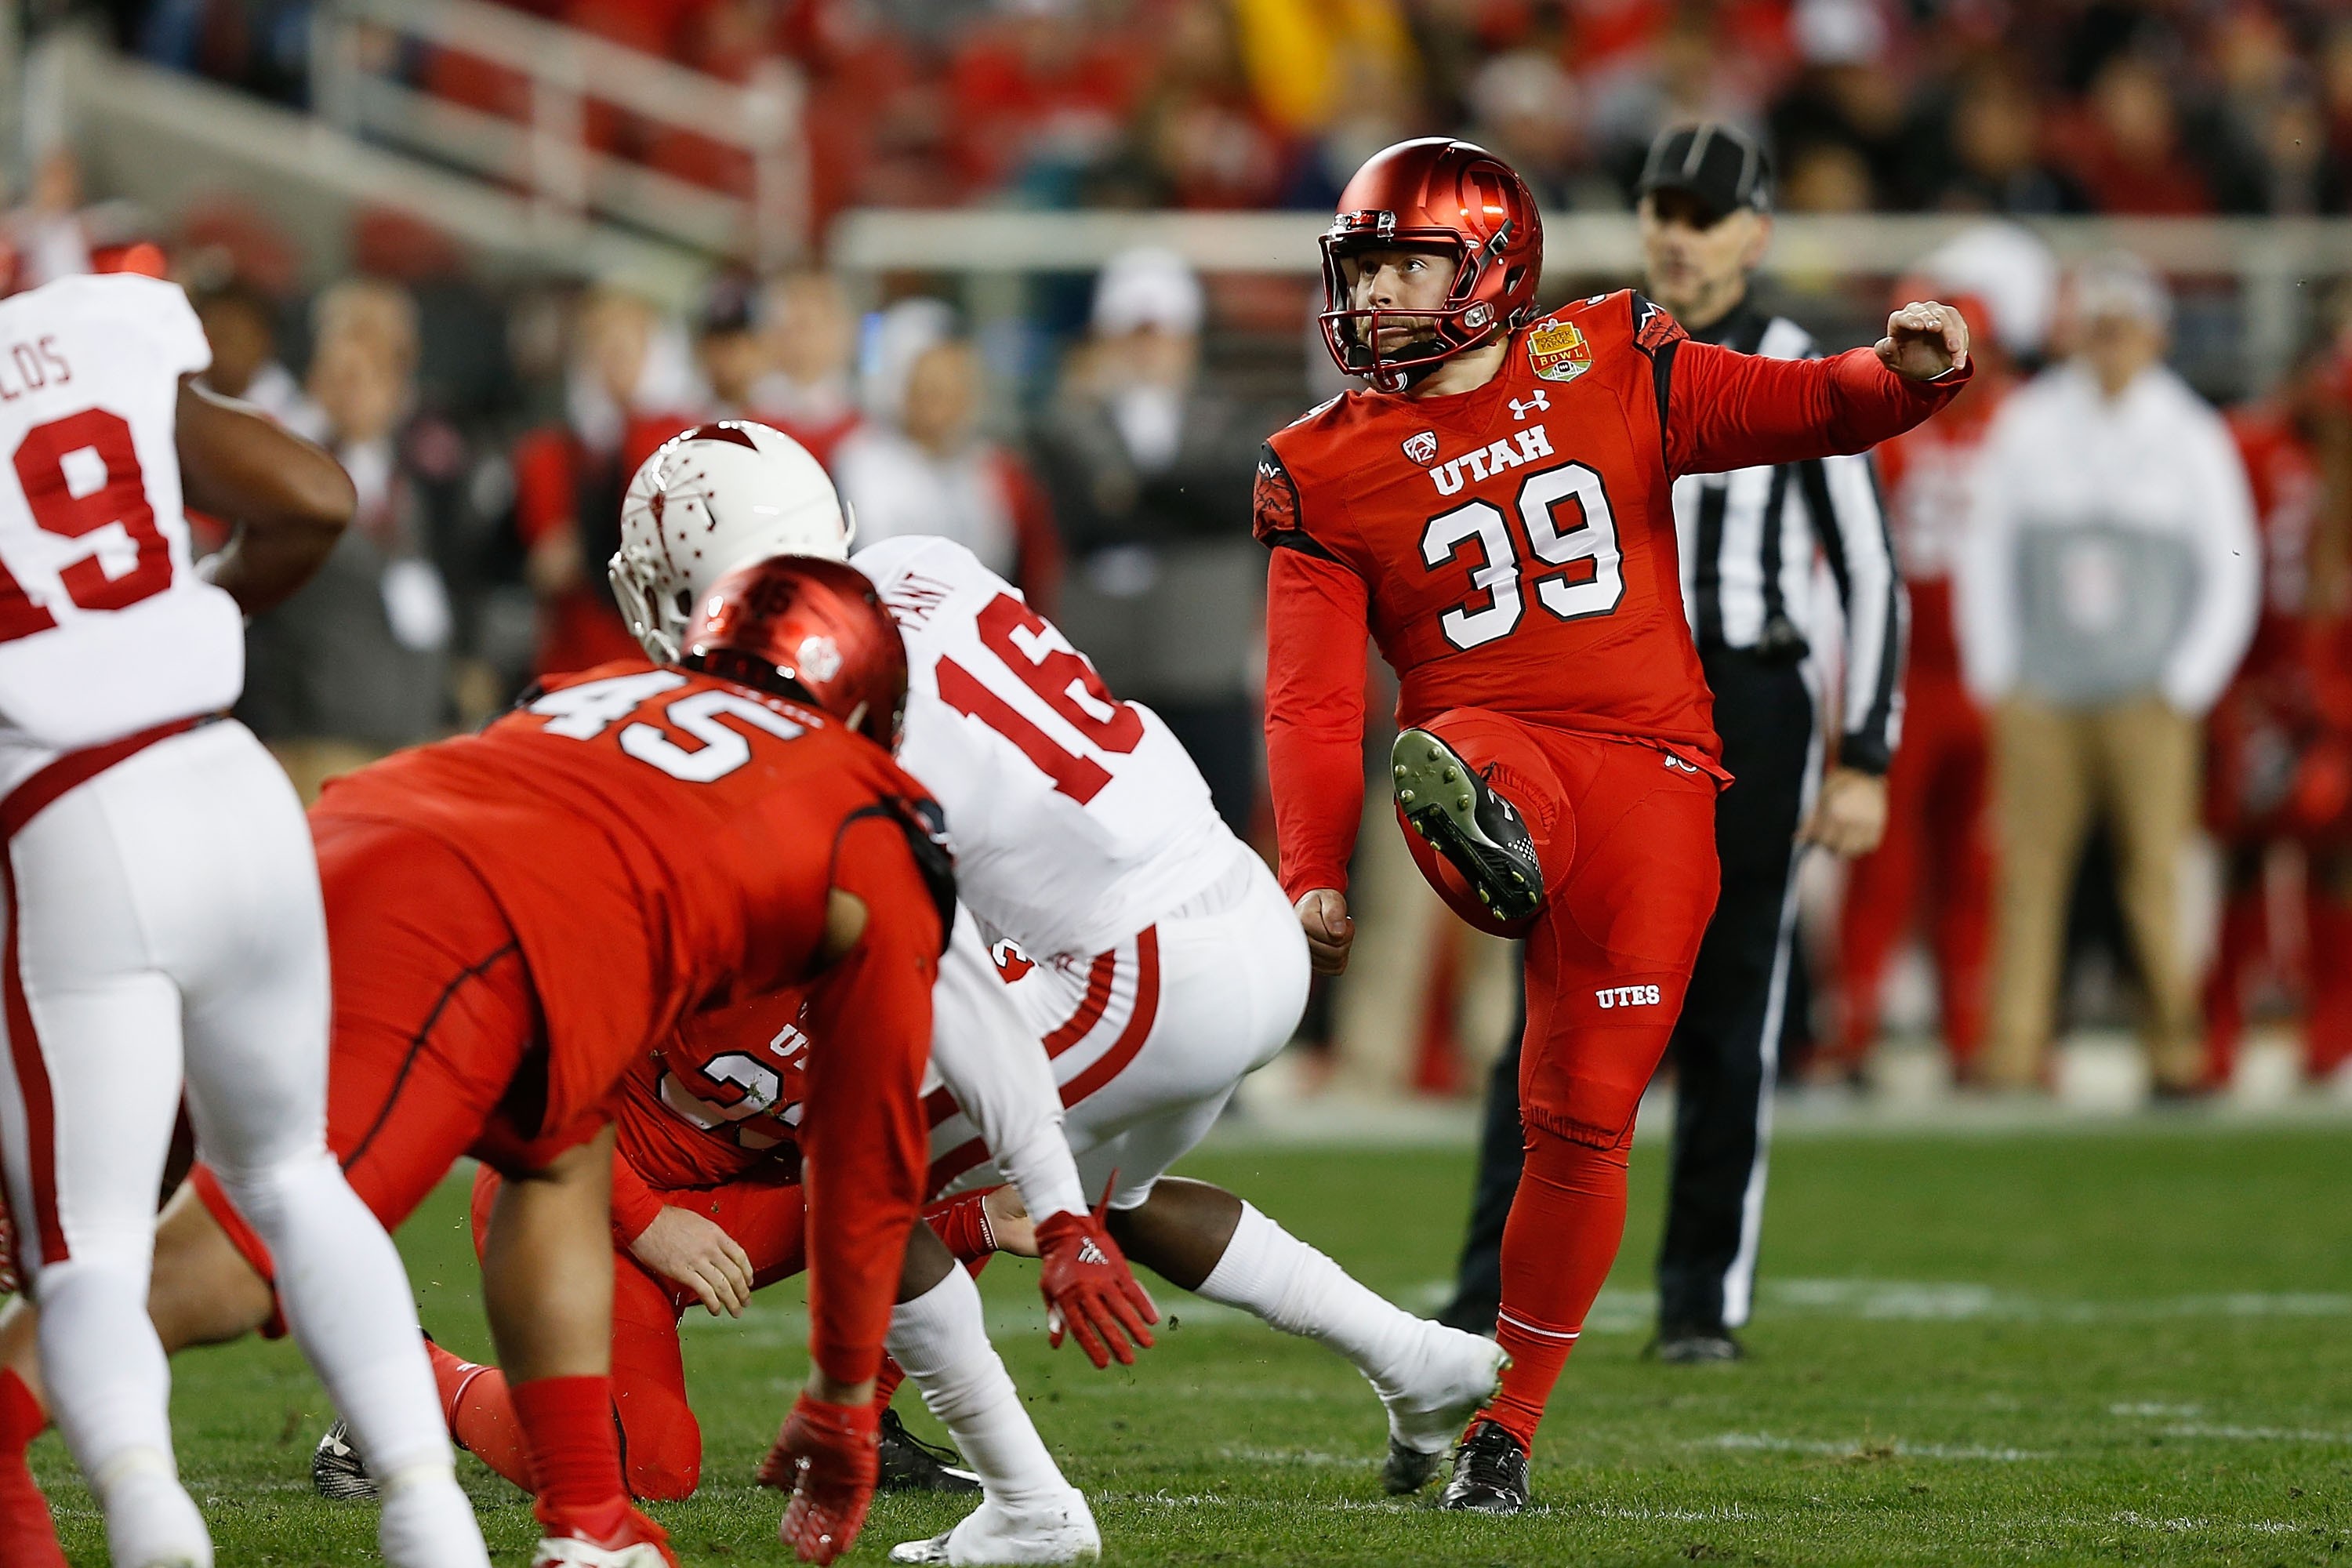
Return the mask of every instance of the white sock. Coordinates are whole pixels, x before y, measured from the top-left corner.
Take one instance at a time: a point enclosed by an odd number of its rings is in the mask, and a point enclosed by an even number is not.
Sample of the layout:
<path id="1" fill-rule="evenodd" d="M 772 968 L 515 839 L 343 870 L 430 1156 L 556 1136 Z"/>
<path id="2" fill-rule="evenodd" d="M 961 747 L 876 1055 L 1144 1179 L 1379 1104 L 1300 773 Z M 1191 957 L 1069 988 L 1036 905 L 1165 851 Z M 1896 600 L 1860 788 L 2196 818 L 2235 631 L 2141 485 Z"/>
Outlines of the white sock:
<path id="1" fill-rule="evenodd" d="M 179 1482 L 170 1454 L 141 1446 L 119 1452 L 105 1467 L 89 1476 L 105 1513 L 110 1557 L 117 1568 L 212 1568 L 215 1557 L 202 1515 Z"/>
<path id="2" fill-rule="evenodd" d="M 1242 1215 L 1223 1255 L 1195 1293 L 1213 1301 L 1247 1310 L 1278 1330 L 1315 1340 L 1350 1361 L 1384 1395 L 1395 1392 L 1395 1381 L 1423 1333 L 1425 1324 L 1355 1280 L 1328 1257 L 1295 1237 L 1244 1200 Z"/>
<path id="3" fill-rule="evenodd" d="M 986 1335 L 982 1305 L 974 1281 L 958 1266 L 923 1296 L 894 1307 L 886 1346 L 917 1386 L 929 1412 L 946 1426 L 967 1464 L 981 1477 L 989 1500 L 1013 1512 L 1065 1497 L 1071 1489 L 1029 1419 L 1003 1363 Z"/>
<path id="4" fill-rule="evenodd" d="M 471 1505 L 448 1464 L 414 1466 L 389 1478 L 378 1478 L 383 1502 L 379 1535 L 383 1555 L 394 1568 L 487 1568 L 488 1560 Z"/>
<path id="5" fill-rule="evenodd" d="M 375 1477 L 386 1479 L 417 1468 L 447 1469 L 453 1463 L 445 1424 L 404 1269 L 388 1234 L 350 1188 L 332 1155 L 321 1149 L 255 1173 L 217 1170 L 235 1205 L 267 1243 L 277 1266 L 277 1288 L 289 1326 L 352 1430 L 357 1447 Z M 438 1559 L 454 1564 L 486 1562 L 478 1530 L 466 1554 Z"/>
<path id="6" fill-rule="evenodd" d="M 37 1339 L 50 1411 L 76 1462 L 93 1483 L 124 1455 L 135 1452 L 160 1455 L 168 1472 L 173 1447 L 168 1417 L 169 1365 L 146 1309 L 151 1271 L 147 1258 L 97 1252 L 85 1246 L 69 1260 L 41 1268 L 35 1295 L 40 1308 Z"/>

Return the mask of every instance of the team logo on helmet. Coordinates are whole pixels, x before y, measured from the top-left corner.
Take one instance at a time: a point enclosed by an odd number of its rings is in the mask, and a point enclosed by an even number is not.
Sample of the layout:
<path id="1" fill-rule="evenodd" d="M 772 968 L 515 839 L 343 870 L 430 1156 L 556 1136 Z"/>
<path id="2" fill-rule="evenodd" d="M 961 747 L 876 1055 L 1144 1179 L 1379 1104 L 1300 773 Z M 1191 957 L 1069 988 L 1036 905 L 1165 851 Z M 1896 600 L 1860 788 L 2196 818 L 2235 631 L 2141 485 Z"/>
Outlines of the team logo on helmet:
<path id="1" fill-rule="evenodd" d="M 1591 346 L 1573 322 L 1551 322 L 1538 326 L 1528 334 L 1528 350 L 1531 367 L 1537 375 L 1549 381 L 1570 382 L 1591 367 Z"/>
<path id="2" fill-rule="evenodd" d="M 1438 438 L 1433 431 L 1424 430 L 1407 437 L 1402 444 L 1402 448 L 1410 460 L 1417 465 L 1425 466 L 1435 457 L 1439 447 Z"/>
<path id="3" fill-rule="evenodd" d="M 830 637 L 812 636 L 803 640 L 796 651 L 797 668 L 804 675 L 820 682 L 831 682 L 840 672 L 845 662 L 836 642 Z"/>

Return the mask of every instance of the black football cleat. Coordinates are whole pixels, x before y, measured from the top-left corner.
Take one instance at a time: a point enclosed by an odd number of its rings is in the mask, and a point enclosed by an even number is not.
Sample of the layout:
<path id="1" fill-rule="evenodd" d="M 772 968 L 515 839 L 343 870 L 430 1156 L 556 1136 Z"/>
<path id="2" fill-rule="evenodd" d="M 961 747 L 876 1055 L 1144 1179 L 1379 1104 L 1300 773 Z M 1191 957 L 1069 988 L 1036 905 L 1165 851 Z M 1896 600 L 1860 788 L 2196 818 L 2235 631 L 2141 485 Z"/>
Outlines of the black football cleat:
<path id="1" fill-rule="evenodd" d="M 979 1476 L 963 1466 L 961 1458 L 953 1449 L 926 1443 L 908 1432 L 895 1409 L 885 1409 L 880 1423 L 878 1490 L 965 1494 L 975 1494 L 983 1490 Z"/>
<path id="2" fill-rule="evenodd" d="M 1543 876 L 1530 835 L 1518 810 L 1441 739 L 1426 730 L 1408 729 L 1400 733 L 1392 748 L 1393 796 L 1408 825 L 1461 873 L 1486 908 L 1501 920 L 1517 921 L 1536 914 L 1545 900 Z"/>
<path id="3" fill-rule="evenodd" d="M 315 1492 L 331 1500 L 376 1500 L 380 1490 L 352 1443 L 347 1424 L 340 1418 L 330 1426 L 314 1451 L 311 1463 L 311 1476 Z"/>
<path id="4" fill-rule="evenodd" d="M 1453 1475 L 1437 1505 L 1445 1510 L 1512 1516 L 1528 1506 L 1528 1455 L 1514 1436 L 1493 1420 L 1479 1421 L 1455 1451 Z"/>
<path id="5" fill-rule="evenodd" d="M 1663 1326 L 1648 1350 L 1649 1356 L 1664 1365 L 1723 1364 L 1744 1360 L 1744 1348 L 1728 1330 L 1718 1324 L 1679 1324 Z"/>

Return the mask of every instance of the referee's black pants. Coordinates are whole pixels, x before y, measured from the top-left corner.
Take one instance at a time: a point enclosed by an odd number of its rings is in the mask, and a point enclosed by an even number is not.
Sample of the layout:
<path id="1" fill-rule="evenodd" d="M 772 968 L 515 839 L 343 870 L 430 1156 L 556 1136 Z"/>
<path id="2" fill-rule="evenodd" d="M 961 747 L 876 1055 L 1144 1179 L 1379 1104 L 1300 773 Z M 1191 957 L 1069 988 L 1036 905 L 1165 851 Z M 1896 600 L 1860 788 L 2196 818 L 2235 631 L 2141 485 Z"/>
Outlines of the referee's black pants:
<path id="1" fill-rule="evenodd" d="M 1719 649 L 1702 653 L 1726 767 L 1737 781 L 1718 798 L 1717 838 L 1723 879 L 1717 910 L 1704 938 L 1669 1051 L 1677 1067 L 1676 1112 L 1665 1228 L 1658 1262 L 1659 1321 L 1669 1329 L 1737 1327 L 1748 1319 L 1763 1201 L 1769 1100 L 1775 1080 L 1792 960 L 1794 841 L 1816 773 L 1814 703 L 1797 664 L 1761 660 L 1748 651 Z M 1474 1207 L 1454 1300 L 1440 1316 L 1457 1328 L 1490 1333 L 1500 1296 L 1500 1240 L 1523 1159 L 1516 1087 L 1522 1022 L 1490 1078 Z"/>

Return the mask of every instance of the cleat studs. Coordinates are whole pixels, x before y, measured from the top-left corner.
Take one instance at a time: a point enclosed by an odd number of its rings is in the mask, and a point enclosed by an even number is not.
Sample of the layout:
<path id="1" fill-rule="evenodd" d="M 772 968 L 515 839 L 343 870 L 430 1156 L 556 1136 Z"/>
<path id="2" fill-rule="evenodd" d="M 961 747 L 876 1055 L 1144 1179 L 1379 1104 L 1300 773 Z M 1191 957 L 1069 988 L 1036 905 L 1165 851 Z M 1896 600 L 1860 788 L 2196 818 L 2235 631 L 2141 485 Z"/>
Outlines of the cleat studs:
<path id="1" fill-rule="evenodd" d="M 1443 776 L 1443 782 L 1449 783 L 1456 782 L 1459 777 L 1459 773 L 1456 768 L 1449 766 L 1444 769 Z"/>
<path id="2" fill-rule="evenodd" d="M 1465 811 L 1471 808 L 1474 799 L 1469 794 L 1465 794 L 1457 798 L 1457 808 Z"/>
<path id="3" fill-rule="evenodd" d="M 1400 801 L 1409 805 L 1413 803 L 1416 797 L 1414 791 L 1408 788 L 1400 792 Z"/>
<path id="4" fill-rule="evenodd" d="M 1393 770 L 1394 776 L 1400 780 L 1406 778 L 1408 770 L 1404 764 L 1395 764 Z"/>

